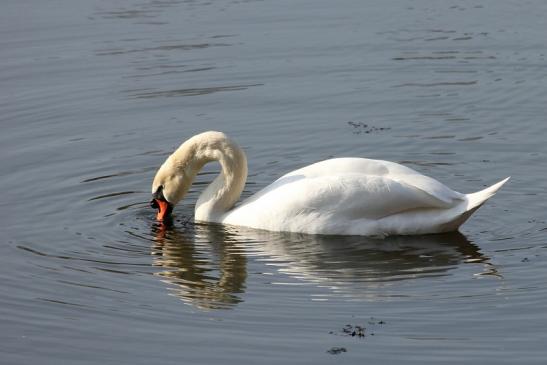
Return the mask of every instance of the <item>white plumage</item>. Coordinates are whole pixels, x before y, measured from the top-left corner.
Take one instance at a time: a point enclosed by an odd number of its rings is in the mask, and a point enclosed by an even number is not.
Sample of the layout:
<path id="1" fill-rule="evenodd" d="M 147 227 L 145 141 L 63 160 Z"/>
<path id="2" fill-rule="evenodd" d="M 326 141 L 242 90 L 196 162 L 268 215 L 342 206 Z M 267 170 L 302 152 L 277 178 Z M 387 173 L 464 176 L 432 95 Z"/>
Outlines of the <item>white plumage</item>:
<path id="1" fill-rule="evenodd" d="M 196 220 L 251 227 L 259 229 L 317 234 L 356 235 L 373 235 L 377 236 L 437 233 L 457 230 L 462 223 L 506 182 L 508 178 L 480 192 L 465 195 L 452 190 L 436 180 L 396 163 L 385 161 L 360 158 L 337 158 L 316 163 L 288 173 L 234 207 L 243 189 L 247 174 L 246 157 L 242 150 L 222 132 L 205 132 L 190 139 L 171 155 L 158 172 L 154 180 L 152 193 L 162 186 L 167 201 L 174 205 L 181 199 L 199 170 L 207 161 L 218 160 L 222 167 L 221 173 L 201 195 L 196 206 Z"/>

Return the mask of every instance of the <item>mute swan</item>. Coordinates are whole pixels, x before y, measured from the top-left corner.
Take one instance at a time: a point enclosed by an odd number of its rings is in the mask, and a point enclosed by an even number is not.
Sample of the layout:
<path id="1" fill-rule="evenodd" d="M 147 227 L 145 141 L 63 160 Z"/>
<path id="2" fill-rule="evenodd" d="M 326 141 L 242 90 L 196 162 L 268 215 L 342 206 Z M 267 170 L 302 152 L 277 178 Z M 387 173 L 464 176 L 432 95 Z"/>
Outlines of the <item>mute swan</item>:
<path id="1" fill-rule="evenodd" d="M 195 207 L 195 221 L 213 222 L 273 231 L 297 232 L 315 234 L 385 236 L 436 233 L 454 231 L 506 182 L 507 178 L 488 188 L 472 194 L 464 194 L 454 191 L 437 181 L 399 164 L 387 161 L 358 158 L 338 158 L 321 161 L 286 174 L 235 207 L 247 179 L 247 162 L 245 153 L 236 143 L 223 133 L 211 131 L 196 135 L 185 142 L 169 156 L 156 173 L 152 186 L 152 207 L 158 209 L 157 220 L 164 221 L 168 219 L 174 206 L 184 197 L 198 172 L 207 162 L 218 161 L 221 166 L 221 172 L 199 197 Z"/>

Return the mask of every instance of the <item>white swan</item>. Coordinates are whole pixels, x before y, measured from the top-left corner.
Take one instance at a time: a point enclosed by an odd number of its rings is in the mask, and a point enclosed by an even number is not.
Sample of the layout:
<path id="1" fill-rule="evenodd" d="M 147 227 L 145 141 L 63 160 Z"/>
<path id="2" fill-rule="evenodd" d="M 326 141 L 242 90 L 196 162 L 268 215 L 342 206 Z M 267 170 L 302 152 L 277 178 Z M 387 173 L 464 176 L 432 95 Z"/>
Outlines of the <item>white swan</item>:
<path id="1" fill-rule="evenodd" d="M 464 194 L 454 191 L 437 181 L 404 166 L 392 162 L 360 158 L 339 158 L 322 161 L 288 173 L 236 206 L 247 179 L 247 160 L 244 152 L 237 144 L 223 133 L 210 131 L 199 134 L 186 141 L 165 161 L 157 172 L 152 185 L 152 206 L 158 209 L 157 219 L 161 221 L 168 219 L 173 207 L 184 197 L 198 172 L 207 162 L 218 161 L 221 166 L 221 172 L 199 197 L 195 209 L 195 220 L 235 225 L 267 230 L 319 234 L 384 236 L 435 233 L 454 231 L 510 178 L 505 179 L 490 187 L 472 194 Z"/>

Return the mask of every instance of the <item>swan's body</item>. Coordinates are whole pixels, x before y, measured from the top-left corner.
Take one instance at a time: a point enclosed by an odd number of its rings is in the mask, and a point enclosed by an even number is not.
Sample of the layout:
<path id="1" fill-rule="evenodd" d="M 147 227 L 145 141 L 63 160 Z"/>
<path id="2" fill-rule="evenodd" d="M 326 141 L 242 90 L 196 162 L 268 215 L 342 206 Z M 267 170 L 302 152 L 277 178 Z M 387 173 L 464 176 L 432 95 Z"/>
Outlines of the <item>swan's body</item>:
<path id="1" fill-rule="evenodd" d="M 182 199 L 197 173 L 208 161 L 219 161 L 222 169 L 220 174 L 203 192 L 196 203 L 195 214 L 196 221 L 212 222 L 242 226 L 273 231 L 299 232 L 317 234 L 362 235 L 401 235 L 435 233 L 454 231 L 477 209 L 505 183 L 506 179 L 482 191 L 471 194 L 462 194 L 452 190 L 435 180 L 404 166 L 392 162 L 360 158 L 339 158 L 322 161 L 288 173 L 234 207 L 244 187 L 247 175 L 246 158 L 243 149 L 221 132 L 205 132 L 186 141 L 168 158 L 158 171 L 153 183 L 152 190 L 156 197 L 172 206 Z"/>

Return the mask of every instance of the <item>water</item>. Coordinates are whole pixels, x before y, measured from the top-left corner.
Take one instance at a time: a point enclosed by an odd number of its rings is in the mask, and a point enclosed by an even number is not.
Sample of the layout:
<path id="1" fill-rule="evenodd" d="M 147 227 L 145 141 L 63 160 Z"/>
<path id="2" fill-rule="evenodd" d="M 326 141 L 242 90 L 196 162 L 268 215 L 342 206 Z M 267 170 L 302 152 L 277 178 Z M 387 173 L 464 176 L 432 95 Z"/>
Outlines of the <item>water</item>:
<path id="1" fill-rule="evenodd" d="M 543 364 L 547 337 L 547 266 L 545 176 L 547 158 L 545 108 L 547 87 L 545 1 L 452 1 L 226 1 L 128 0 L 120 1 L 24 1 L 4 0 L 0 17 L 0 97 L 1 207 L 0 284 L 0 357 L 5 364 L 130 364 L 293 363 L 448 363 Z M 157 226 L 148 204 L 152 175 L 167 155 L 187 137 L 208 129 L 225 131 L 248 151 L 250 177 L 244 193 L 247 197 L 287 171 L 333 156 L 360 156 L 398 161 L 434 177 L 461 192 L 473 192 L 511 174 L 512 180 L 462 227 L 461 234 L 376 240 L 362 237 L 328 237 L 273 233 L 192 224 L 192 205 L 204 185 L 213 179 L 219 166 L 207 167 L 177 212 L 176 228 L 166 231 Z M 365 327 L 365 337 L 350 336 L 357 326 Z"/>

